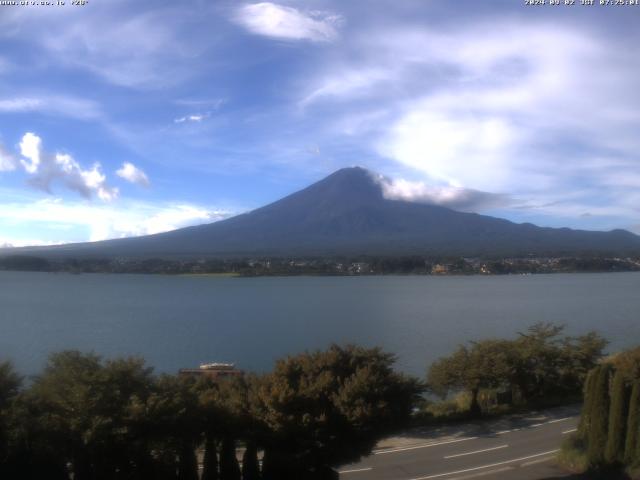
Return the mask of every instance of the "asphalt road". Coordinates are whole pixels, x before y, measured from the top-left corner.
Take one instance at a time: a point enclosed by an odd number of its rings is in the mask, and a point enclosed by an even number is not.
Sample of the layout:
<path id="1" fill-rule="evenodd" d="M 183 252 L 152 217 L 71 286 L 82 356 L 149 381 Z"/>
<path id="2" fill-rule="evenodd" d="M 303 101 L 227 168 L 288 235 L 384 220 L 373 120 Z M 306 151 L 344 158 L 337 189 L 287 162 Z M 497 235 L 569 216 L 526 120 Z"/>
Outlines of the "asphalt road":
<path id="1" fill-rule="evenodd" d="M 525 416 L 515 416 L 492 422 L 481 422 L 443 429 L 438 432 L 427 429 L 412 432 L 408 439 L 398 438 L 394 445 L 389 443 L 358 463 L 342 466 L 339 470 L 341 480 L 458 480 L 476 478 L 508 480 L 530 480 L 564 478 L 564 474 L 554 466 L 554 458 L 564 438 L 576 429 L 579 407 L 569 407 L 530 414 Z"/>

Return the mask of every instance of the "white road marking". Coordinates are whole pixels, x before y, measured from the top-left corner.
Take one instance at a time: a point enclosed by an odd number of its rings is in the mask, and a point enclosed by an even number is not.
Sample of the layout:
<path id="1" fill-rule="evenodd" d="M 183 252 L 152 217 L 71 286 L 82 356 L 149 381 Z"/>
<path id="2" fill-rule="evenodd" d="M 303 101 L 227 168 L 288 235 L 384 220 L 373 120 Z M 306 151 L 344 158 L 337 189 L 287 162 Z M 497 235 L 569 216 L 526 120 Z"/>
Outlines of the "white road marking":
<path id="1" fill-rule="evenodd" d="M 448 459 L 475 454 L 480 453 L 492 451 L 500 449 L 506 448 L 509 446 L 506 444 L 504 445 L 498 446 L 475 451 L 445 456 L 444 459 Z"/>
<path id="2" fill-rule="evenodd" d="M 507 464 L 514 463 L 538 457 L 551 455 L 559 451 L 559 449 L 549 451 L 515 459 L 499 462 L 482 466 L 470 468 L 462 470 L 455 471 L 420 477 L 414 478 L 410 480 L 426 480 L 464 473 L 493 467 Z"/>
<path id="3" fill-rule="evenodd" d="M 530 428 L 536 428 L 544 425 L 544 423 L 539 423 L 531 425 L 530 424 Z"/>
<path id="4" fill-rule="evenodd" d="M 372 470 L 372 467 L 369 467 L 365 468 L 355 469 L 339 471 L 338 473 L 341 474 L 355 473 L 359 472 L 370 471 Z"/>
<path id="5" fill-rule="evenodd" d="M 495 435 L 500 435 L 515 432 L 523 430 L 520 428 L 514 428 L 516 429 L 506 430 L 500 431 L 495 433 Z"/>
<path id="6" fill-rule="evenodd" d="M 550 456 L 534 460 L 520 464 L 520 467 L 525 467 L 538 464 L 541 463 L 547 462 L 554 459 L 554 456 Z"/>
<path id="7" fill-rule="evenodd" d="M 566 421 L 571 419 L 573 417 L 564 417 L 566 418 L 562 418 L 549 421 L 546 423 L 551 424 Z"/>
<path id="8" fill-rule="evenodd" d="M 374 455 L 377 455 L 393 453 L 411 450 L 426 448 L 432 447 L 440 445 L 444 445 L 478 439 L 480 437 L 466 437 L 464 438 L 458 439 L 441 442 L 425 444 L 414 446 L 397 448 L 388 450 L 384 450 L 373 452 Z"/>
<path id="9" fill-rule="evenodd" d="M 562 431 L 562 433 L 563 435 L 575 432 L 577 431 L 577 428 L 572 428 L 574 429 L 565 430 L 567 431 Z"/>

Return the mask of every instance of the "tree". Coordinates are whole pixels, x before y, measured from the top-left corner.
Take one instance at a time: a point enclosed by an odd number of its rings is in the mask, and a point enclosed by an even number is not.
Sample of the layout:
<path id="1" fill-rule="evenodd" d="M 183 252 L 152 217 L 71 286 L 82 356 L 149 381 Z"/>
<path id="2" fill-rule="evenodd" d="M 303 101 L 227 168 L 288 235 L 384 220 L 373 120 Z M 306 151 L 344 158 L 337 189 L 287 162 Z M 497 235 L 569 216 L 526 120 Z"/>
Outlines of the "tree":
<path id="1" fill-rule="evenodd" d="M 591 469 L 600 469 L 606 464 L 604 454 L 607 441 L 608 419 L 610 407 L 609 406 L 609 386 L 612 369 L 611 364 L 604 364 L 597 367 L 597 376 L 593 384 L 593 390 L 588 394 L 592 397 L 590 401 L 590 420 L 587 438 L 587 456 Z"/>
<path id="2" fill-rule="evenodd" d="M 485 340 L 471 343 L 470 347 L 461 346 L 450 356 L 441 358 L 430 367 L 427 377 L 427 384 L 433 392 L 443 397 L 452 392 L 463 390 L 469 392 L 471 397 L 470 412 L 474 417 L 482 413 L 478 400 L 480 389 L 491 388 L 497 388 L 508 384 L 510 378 L 513 355 L 513 350 L 510 342 L 502 340 Z"/>
<path id="3" fill-rule="evenodd" d="M 639 446 L 640 426 L 640 379 L 637 379 L 633 382 L 629 404 L 629 412 L 627 422 L 624 456 L 624 464 L 631 465 L 640 460 L 640 458 L 637 454 Z"/>
<path id="4" fill-rule="evenodd" d="M 562 341 L 562 375 L 561 384 L 566 390 L 573 391 L 579 391 L 585 383 L 588 374 L 598 363 L 603 356 L 604 349 L 609 342 L 596 332 L 591 331 L 584 335 L 576 337 L 565 337 Z"/>
<path id="5" fill-rule="evenodd" d="M 81 353 L 77 351 L 65 351 L 51 355 L 42 375 L 35 380 L 25 399 L 25 403 L 38 420 L 36 429 L 44 432 L 60 458 L 71 463 L 75 479 L 92 478 L 98 474 L 105 475 L 127 471 L 132 465 L 130 454 L 133 449 L 128 434 L 127 409 L 133 396 L 145 397 L 151 385 L 151 369 L 145 366 L 143 360 L 135 358 L 123 359 L 105 362 L 97 355 Z"/>
<path id="6" fill-rule="evenodd" d="M 586 440 L 589 430 L 590 430 L 591 418 L 594 413 L 593 410 L 593 401 L 595 390 L 595 383 L 597 380 L 599 369 L 594 367 L 588 374 L 585 384 L 584 391 L 584 398 L 583 407 L 578 426 L 578 435 L 582 440 Z"/>
<path id="7" fill-rule="evenodd" d="M 535 398 L 541 397 L 554 386 L 561 385 L 562 370 L 564 358 L 562 347 L 562 341 L 559 336 L 563 331 L 565 327 L 548 323 L 536 323 L 525 332 L 519 334 L 519 338 L 513 342 L 517 354 L 512 377 L 513 383 L 517 385 L 524 401 L 528 402 Z"/>
<path id="8" fill-rule="evenodd" d="M 636 347 L 617 354 L 612 357 L 612 362 L 616 369 L 624 374 L 627 380 L 630 382 L 640 378 L 640 347 Z"/>
<path id="9" fill-rule="evenodd" d="M 223 438 L 220 453 L 220 480 L 241 480 L 241 473 L 236 454 L 236 446 L 235 441 L 231 435 L 228 435 Z"/>
<path id="10" fill-rule="evenodd" d="M 146 431 L 153 444 L 157 464 L 156 468 L 162 470 L 162 476 L 177 471 L 179 480 L 197 480 L 197 464 L 194 452 L 202 440 L 202 433 L 204 428 L 199 399 L 201 385 L 192 378 L 167 375 L 162 375 L 156 382 L 152 392 L 146 401 L 136 406 L 136 413 L 141 431 Z M 170 477 L 175 479 L 175 474 Z"/>
<path id="11" fill-rule="evenodd" d="M 23 379 L 14 371 L 13 365 L 9 362 L 0 362 L 0 477 L 2 477 L 2 465 L 6 464 L 9 453 L 9 426 L 10 422 L 9 417 L 10 414 L 9 409 L 11 404 L 18 395 L 20 387 Z"/>
<path id="12" fill-rule="evenodd" d="M 22 379 L 15 371 L 11 362 L 6 361 L 4 362 L 0 362 L 0 412 L 6 409 L 10 403 L 12 399 L 16 397 L 19 392 L 20 387 L 22 383 Z"/>
<path id="13" fill-rule="evenodd" d="M 248 447 L 245 452 L 242 475 L 245 475 L 246 466 L 251 466 L 252 462 L 247 456 L 253 454 L 256 458 L 252 460 L 257 466 L 257 444 L 258 440 L 264 432 L 264 428 L 257 418 L 255 410 L 255 377 L 249 375 L 224 379 L 210 383 L 201 391 L 200 402 L 205 415 L 207 426 L 207 440 L 217 438 L 221 440 L 220 459 L 220 479 L 240 479 L 241 474 L 236 455 L 236 440 L 242 439 Z"/>
<path id="14" fill-rule="evenodd" d="M 605 453 L 605 461 L 609 464 L 618 464 L 623 460 L 624 450 L 625 434 L 628 405 L 628 390 L 623 373 L 619 371 L 614 374 L 613 379 L 609 416 L 608 435 Z"/>
<path id="15" fill-rule="evenodd" d="M 203 470 L 201 480 L 219 480 L 218 462 L 217 453 L 217 442 L 212 436 L 207 433 L 205 443 L 205 450 L 203 462 Z"/>
<path id="16" fill-rule="evenodd" d="M 260 480 L 260 472 L 258 460 L 257 455 L 257 447 L 255 441 L 248 441 L 246 445 L 245 451 L 243 455 L 242 470 L 242 480 Z"/>
<path id="17" fill-rule="evenodd" d="M 366 349 L 352 346 L 342 347 L 334 345 L 325 351 L 301 354 L 278 361 L 272 373 L 266 376 L 259 386 L 260 416 L 270 430 L 265 449 L 263 477 L 281 480 L 305 478 L 325 478 L 331 475 L 331 467 L 356 460 L 369 453 L 381 436 L 406 424 L 421 388 L 418 382 L 393 371 L 394 356 L 377 349 Z"/>

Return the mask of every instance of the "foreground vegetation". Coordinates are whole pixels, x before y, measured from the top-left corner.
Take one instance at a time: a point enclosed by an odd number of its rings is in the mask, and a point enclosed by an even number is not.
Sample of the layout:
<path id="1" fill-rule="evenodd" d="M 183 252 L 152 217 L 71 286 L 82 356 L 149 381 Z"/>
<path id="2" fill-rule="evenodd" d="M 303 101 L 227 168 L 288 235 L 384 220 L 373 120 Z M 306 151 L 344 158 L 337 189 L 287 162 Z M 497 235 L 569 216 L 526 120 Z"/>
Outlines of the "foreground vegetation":
<path id="1" fill-rule="evenodd" d="M 450 413 L 454 414 L 465 408 L 471 417 L 493 410 L 506 411 L 506 407 L 523 406 L 527 407 L 551 405 L 581 400 L 582 387 L 588 373 L 602 357 L 607 341 L 594 332 L 578 337 L 562 336 L 563 327 L 545 323 L 540 323 L 532 326 L 513 340 L 492 339 L 475 342 L 460 346 L 454 353 L 431 364 L 427 374 L 427 381 L 431 391 L 446 399 L 457 393 L 456 409 L 451 409 Z"/>
<path id="2" fill-rule="evenodd" d="M 393 371 L 394 356 L 377 349 L 332 346 L 328 350 L 302 354 L 279 360 L 271 373 L 214 380 L 189 376 L 157 375 L 140 358 L 103 359 L 96 355 L 70 351 L 53 354 L 41 374 L 27 384 L 15 373 L 10 363 L 0 363 L 0 478 L 73 480 L 98 479 L 244 480 L 335 479 L 337 475 L 333 468 L 368 455 L 380 438 L 419 421 L 432 421 L 438 408 L 445 410 L 453 398 L 458 412 L 447 411 L 443 417 L 451 419 L 456 412 L 467 418 L 493 412 L 497 406 L 522 407 L 538 406 L 551 398 L 566 403 L 579 395 L 588 372 L 599 364 L 606 341 L 593 332 L 579 337 L 562 336 L 562 327 L 538 323 L 512 340 L 496 339 L 471 342 L 430 366 L 426 383 Z M 443 396 L 443 403 L 430 403 L 421 395 L 426 391 Z"/>
<path id="3" fill-rule="evenodd" d="M 204 448 L 202 479 L 263 479 L 278 480 L 338 478 L 332 466 L 356 460 L 370 451 L 381 436 L 407 423 L 414 403 L 421 390 L 419 383 L 392 370 L 393 356 L 374 349 L 335 346 L 326 351 L 299 355 L 279 361 L 271 374 L 214 382 L 186 377 L 164 375 L 156 377 L 141 359 L 130 358 L 105 361 L 94 355 L 68 351 L 52 355 L 42 374 L 29 387 L 21 388 L 21 380 L 6 362 L 0 368 L 0 478 L 69 479 L 162 479 L 198 480 L 197 450 Z M 236 448 L 241 444 L 245 450 L 241 469 L 236 457 Z M 258 449 L 265 451 L 261 469 L 258 462 Z"/>
<path id="4" fill-rule="evenodd" d="M 577 434 L 565 443 L 561 456 L 563 463 L 578 471 L 589 473 L 600 478 L 612 479 L 628 476 L 638 478 L 640 471 L 640 347 L 610 357 L 590 371 L 586 381 L 584 393 L 584 405 Z"/>

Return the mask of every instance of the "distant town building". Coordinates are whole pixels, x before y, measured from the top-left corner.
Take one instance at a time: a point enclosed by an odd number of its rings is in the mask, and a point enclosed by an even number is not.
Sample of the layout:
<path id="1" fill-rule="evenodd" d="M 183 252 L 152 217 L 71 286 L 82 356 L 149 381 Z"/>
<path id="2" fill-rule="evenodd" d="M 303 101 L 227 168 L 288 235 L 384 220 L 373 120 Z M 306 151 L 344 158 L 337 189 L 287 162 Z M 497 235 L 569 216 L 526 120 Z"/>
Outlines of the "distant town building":
<path id="1" fill-rule="evenodd" d="M 439 264 L 435 264 L 437 265 L 433 265 L 431 272 L 433 274 L 444 274 L 448 273 L 449 269 L 449 265 Z"/>
<path id="2" fill-rule="evenodd" d="M 222 378 L 235 377 L 239 377 L 244 375 L 243 371 L 235 368 L 235 364 L 225 363 L 209 363 L 200 365 L 199 368 L 188 368 L 179 370 L 179 375 L 183 376 L 204 377 L 215 380 Z"/>
<path id="3" fill-rule="evenodd" d="M 369 264 L 364 262 L 355 262 L 351 264 L 350 271 L 353 273 L 370 273 L 371 269 Z"/>

